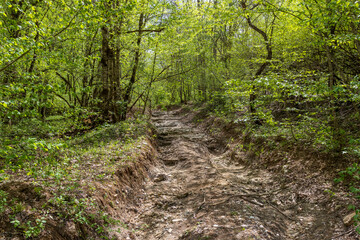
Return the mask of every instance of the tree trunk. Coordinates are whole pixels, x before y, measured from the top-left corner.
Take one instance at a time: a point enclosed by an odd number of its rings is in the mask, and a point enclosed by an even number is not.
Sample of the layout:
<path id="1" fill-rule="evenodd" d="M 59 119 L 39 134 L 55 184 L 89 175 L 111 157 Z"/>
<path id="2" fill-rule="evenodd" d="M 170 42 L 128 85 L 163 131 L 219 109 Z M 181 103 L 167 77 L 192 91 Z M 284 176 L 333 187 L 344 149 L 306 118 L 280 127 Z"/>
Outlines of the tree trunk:
<path id="1" fill-rule="evenodd" d="M 260 66 L 256 72 L 254 76 L 254 80 L 261 75 L 266 68 L 270 63 L 270 61 L 272 58 L 273 53 L 272 50 L 271 42 L 268 37 L 268 36 L 265 31 L 262 30 L 255 25 L 253 23 L 250 17 L 246 17 L 247 22 L 250 27 L 251 28 L 255 31 L 261 35 L 264 40 L 267 52 L 266 61 L 262 64 Z M 256 98 L 255 90 L 253 84 L 252 88 L 253 88 L 249 98 L 250 104 L 250 112 L 253 116 L 256 112 L 256 110 L 254 105 Z M 247 9 L 246 1 L 242 1 L 241 3 L 243 10 Z M 260 123 L 257 119 L 256 121 L 255 119 L 256 123 Z"/>
<path id="2" fill-rule="evenodd" d="M 136 76 L 140 58 L 140 50 L 142 37 L 142 33 L 145 21 L 144 14 L 145 13 L 141 13 L 139 18 L 138 29 L 138 35 L 135 53 L 134 59 L 134 63 L 130 80 L 123 98 L 124 102 L 120 115 L 120 120 L 125 120 L 129 104 L 131 99 L 130 99 L 132 91 L 132 89 L 136 79 Z"/>

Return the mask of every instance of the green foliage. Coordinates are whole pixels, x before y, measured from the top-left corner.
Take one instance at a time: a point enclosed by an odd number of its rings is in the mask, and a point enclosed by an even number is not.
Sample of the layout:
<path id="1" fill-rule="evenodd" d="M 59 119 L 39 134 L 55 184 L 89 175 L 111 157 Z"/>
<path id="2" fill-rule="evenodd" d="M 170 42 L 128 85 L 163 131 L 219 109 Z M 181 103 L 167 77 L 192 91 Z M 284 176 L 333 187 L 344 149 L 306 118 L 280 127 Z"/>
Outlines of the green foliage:
<path id="1" fill-rule="evenodd" d="M 31 127 L 39 125 L 40 129 L 24 129 L 17 125 L 12 126 L 8 132 L 8 136 L 1 143 L 1 156 L 4 160 L 0 174 L 1 180 L 6 182 L 25 178 L 34 183 L 30 192 L 37 194 L 39 198 L 43 200 L 43 193 L 47 192 L 52 197 L 40 206 L 32 206 L 31 215 L 37 218 L 26 217 L 29 203 L 11 196 L 5 191 L 0 191 L 0 213 L 7 215 L 17 232 L 22 234 L 26 238 L 33 238 L 40 235 L 46 226 L 46 221 L 49 214 L 57 216 L 65 221 L 71 221 L 77 224 L 86 226 L 100 236 L 106 237 L 111 227 L 120 223 L 105 212 L 99 210 L 100 208 L 92 198 L 84 198 L 79 196 L 79 191 L 96 191 L 93 182 L 100 182 L 111 178 L 120 167 L 134 161 L 134 157 L 144 138 L 150 131 L 148 121 L 143 117 L 112 124 L 104 124 L 80 134 L 74 134 L 71 138 L 64 135 L 71 127 L 71 123 L 63 129 L 59 128 L 58 121 L 64 121 L 63 118 L 45 122 L 40 121 Z M 47 134 L 42 138 L 29 137 L 24 134 L 39 135 L 43 132 L 42 126 L 49 130 L 60 130 L 60 132 L 50 136 Z M 88 180 L 84 186 L 84 178 Z M 93 165 L 98 167 L 88 168 Z M 21 133 L 22 137 L 16 135 Z"/>
<path id="2" fill-rule="evenodd" d="M 339 173 L 339 177 L 335 179 L 335 183 L 344 182 L 349 188 L 349 190 L 353 195 L 356 199 L 360 199 L 360 187 L 359 189 L 360 183 L 360 165 L 354 162 L 353 166 L 349 167 L 345 170 Z M 357 232 L 360 233 L 360 228 L 359 223 L 360 225 L 360 211 L 359 206 L 350 205 L 349 208 L 355 210 L 356 214 L 354 217 L 355 226 L 357 226 L 356 229 Z"/>
<path id="3" fill-rule="evenodd" d="M 17 219 L 13 219 L 11 222 L 15 228 L 20 229 L 23 233 L 25 238 L 31 238 L 39 236 L 41 233 L 45 228 L 46 221 L 45 217 L 42 217 L 38 219 L 35 219 L 35 221 L 32 221 L 30 220 L 25 223 L 23 223 Z"/>
<path id="4" fill-rule="evenodd" d="M 0 190 L 0 213 L 3 213 L 5 211 L 7 204 L 7 199 L 8 193 L 4 191 Z"/>
<path id="5" fill-rule="evenodd" d="M 215 92 L 211 97 L 207 105 L 208 110 L 209 110 L 213 111 L 219 115 L 229 114 L 234 111 L 234 105 L 231 100 L 231 98 L 228 98 L 221 93 L 219 92 Z"/>
<path id="6" fill-rule="evenodd" d="M 57 214 L 61 217 L 66 219 L 70 219 L 77 223 L 88 225 L 90 225 L 90 220 L 86 209 L 90 209 L 94 208 L 94 202 L 90 199 L 81 199 L 73 198 L 70 196 L 62 195 L 58 195 L 60 196 L 55 196 L 51 199 L 49 200 L 49 204 L 50 204 L 56 207 L 62 211 Z"/>
<path id="7" fill-rule="evenodd" d="M 125 151 L 136 146 L 147 126 L 144 119 L 123 122 L 128 116 L 155 107 L 166 111 L 167 106 L 191 102 L 200 103 L 207 102 L 207 111 L 242 124 L 253 134 L 267 137 L 282 136 L 295 144 L 305 144 L 321 151 L 358 157 L 360 153 L 359 111 L 360 101 L 360 52 L 359 3 L 355 1 L 336 0 L 276 1 L 201 1 L 197 2 L 147 1 L 74 0 L 54 1 L 27 1 L 5 0 L 0 3 L 0 118 L 0 180 L 8 181 L 13 173 L 24 174 L 35 180 L 52 179 L 44 184 L 54 187 L 79 178 L 74 172 L 78 171 L 82 161 L 103 161 L 109 171 L 113 172 L 114 164 L 131 159 Z M 41 224 L 23 224 L 35 236 Z M 107 174 L 101 173 L 95 175 L 98 180 L 106 180 Z M 86 222 L 80 210 L 72 215 L 80 214 L 76 220 Z M 65 184 L 69 191 L 78 186 Z M 69 201 L 64 206 L 75 207 Z"/>
<path id="8" fill-rule="evenodd" d="M 25 238 L 37 237 L 45 227 L 46 221 L 44 217 L 35 220 L 35 224 L 33 225 L 30 220 L 25 224 L 27 225 L 24 231 L 25 235 Z"/>

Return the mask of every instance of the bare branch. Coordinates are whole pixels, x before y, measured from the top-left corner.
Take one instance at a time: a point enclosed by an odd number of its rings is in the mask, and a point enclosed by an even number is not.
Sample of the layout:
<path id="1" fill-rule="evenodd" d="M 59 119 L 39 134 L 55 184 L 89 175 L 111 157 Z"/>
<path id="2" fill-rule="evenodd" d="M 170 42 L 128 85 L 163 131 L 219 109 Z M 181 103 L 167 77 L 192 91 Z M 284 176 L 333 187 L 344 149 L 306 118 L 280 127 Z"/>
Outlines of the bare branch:
<path id="1" fill-rule="evenodd" d="M 136 33 L 143 32 L 141 33 L 146 32 L 160 32 L 166 29 L 164 28 L 160 28 L 162 29 L 152 29 L 138 30 L 140 29 L 136 30 L 128 31 L 125 33 Z"/>

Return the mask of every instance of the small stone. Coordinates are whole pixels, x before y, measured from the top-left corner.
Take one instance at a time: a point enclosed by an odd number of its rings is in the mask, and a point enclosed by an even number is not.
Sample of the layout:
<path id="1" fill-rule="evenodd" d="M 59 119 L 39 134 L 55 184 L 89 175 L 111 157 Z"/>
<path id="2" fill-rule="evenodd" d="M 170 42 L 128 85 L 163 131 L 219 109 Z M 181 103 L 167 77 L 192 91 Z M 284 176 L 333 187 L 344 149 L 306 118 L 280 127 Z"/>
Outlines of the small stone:
<path id="1" fill-rule="evenodd" d="M 161 182 L 166 180 L 167 178 L 168 177 L 164 174 L 158 174 L 154 179 L 153 181 L 156 182 Z"/>
<path id="2" fill-rule="evenodd" d="M 178 222 L 183 221 L 183 219 L 173 219 L 172 222 Z"/>
<path id="3" fill-rule="evenodd" d="M 69 221 L 67 222 L 66 223 L 66 227 L 67 229 L 71 234 L 76 235 L 77 231 L 76 230 L 76 226 L 74 222 Z"/>
<path id="4" fill-rule="evenodd" d="M 354 217 L 356 214 L 357 213 L 353 212 L 349 214 L 344 217 L 343 220 L 345 226 L 349 226 L 353 223 L 354 219 Z"/>

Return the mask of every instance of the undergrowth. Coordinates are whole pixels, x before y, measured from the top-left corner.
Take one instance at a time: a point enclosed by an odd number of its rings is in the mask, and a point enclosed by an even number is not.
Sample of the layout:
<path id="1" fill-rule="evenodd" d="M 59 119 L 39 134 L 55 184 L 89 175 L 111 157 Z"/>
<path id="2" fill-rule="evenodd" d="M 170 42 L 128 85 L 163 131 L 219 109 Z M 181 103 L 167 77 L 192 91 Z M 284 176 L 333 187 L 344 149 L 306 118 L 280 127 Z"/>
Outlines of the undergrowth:
<path id="1" fill-rule="evenodd" d="M 339 173 L 339 177 L 335 179 L 336 184 L 341 182 L 347 186 L 353 197 L 359 200 L 360 198 L 360 166 L 358 163 L 354 163 L 353 165 L 349 167 L 345 170 Z M 354 225 L 356 226 L 356 230 L 360 235 L 360 206 L 353 205 L 349 205 L 349 209 L 355 211 L 355 216 L 353 217 L 354 221 Z"/>
<path id="2" fill-rule="evenodd" d="M 140 146 L 143 139 L 151 134 L 150 126 L 145 118 L 140 117 L 113 124 L 103 124 L 91 129 L 81 124 L 77 126 L 72 122 L 62 118 L 45 122 L 35 120 L 26 122 L 27 126 L 21 123 L 13 126 L 2 125 L 0 131 L 0 157 L 1 161 L 0 172 L 0 179 L 2 183 L 0 187 L 0 214 L 5 221 L 12 226 L 13 230 L 12 236 L 21 236 L 25 238 L 31 238 L 40 236 L 47 225 L 50 218 L 64 223 L 70 221 L 77 226 L 83 226 L 106 240 L 110 226 L 122 224 L 100 209 L 93 198 L 83 197 L 92 191 L 96 191 L 96 187 L 92 183 L 96 181 L 100 182 L 112 177 L 118 168 L 134 160 L 134 153 Z M 15 184 L 27 189 L 35 200 L 31 201 L 22 195 L 17 196 L 15 192 L 21 190 L 12 188 Z M 82 227 L 76 227 L 82 236 Z M 76 129 L 86 129 L 80 132 Z"/>
<path id="3" fill-rule="evenodd" d="M 308 152 L 321 153 L 329 158 L 325 159 L 328 165 L 343 166 L 347 163 L 352 165 L 346 169 L 340 172 L 339 177 L 334 180 L 338 183 L 341 182 L 347 186 L 349 191 L 353 197 L 355 203 L 359 203 L 360 197 L 360 167 L 356 160 L 360 158 L 360 133 L 355 126 L 358 121 L 359 114 L 356 109 L 351 109 L 344 113 L 337 113 L 338 121 L 337 129 L 334 128 L 334 119 L 328 114 L 329 110 L 324 110 L 319 107 L 307 111 L 289 107 L 284 107 L 280 108 L 275 104 L 265 109 L 257 108 L 256 119 L 261 119 L 260 123 L 255 123 L 254 118 L 248 111 L 247 103 L 236 102 L 228 96 L 220 94 L 214 94 L 210 102 L 200 110 L 224 120 L 224 122 L 230 122 L 236 125 L 241 131 L 243 136 L 239 146 L 246 151 L 253 151 L 255 155 L 260 155 L 265 147 L 269 150 L 276 150 L 277 147 L 282 153 L 286 148 L 291 149 L 302 149 Z M 357 232 L 360 233 L 360 204 L 353 204 L 348 207 L 355 212 L 354 221 Z M 259 139 L 261 144 L 256 143 Z"/>

